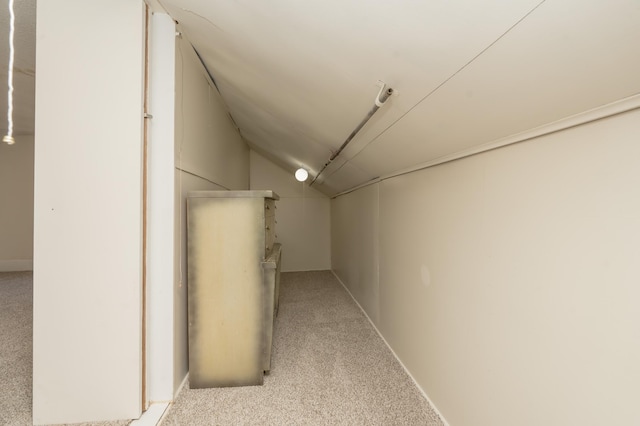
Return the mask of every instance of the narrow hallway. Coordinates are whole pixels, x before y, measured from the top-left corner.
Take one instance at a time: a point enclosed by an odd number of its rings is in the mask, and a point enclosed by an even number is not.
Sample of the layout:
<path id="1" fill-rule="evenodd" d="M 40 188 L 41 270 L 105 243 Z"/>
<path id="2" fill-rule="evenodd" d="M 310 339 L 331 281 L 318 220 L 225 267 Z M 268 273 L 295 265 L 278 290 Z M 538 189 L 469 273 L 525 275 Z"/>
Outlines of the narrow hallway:
<path id="1" fill-rule="evenodd" d="M 272 369 L 263 386 L 249 387 L 182 390 L 163 421 L 163 425 L 398 425 L 442 425 L 441 421 L 363 314 L 331 272 L 327 271 L 282 273 L 279 313 L 275 323 Z"/>
<path id="2" fill-rule="evenodd" d="M 161 423 L 168 426 L 233 425 L 437 425 L 443 424 L 346 291 L 329 271 L 282 273 L 280 307 L 275 327 L 272 369 L 263 386 L 190 390 L 183 389 Z M 0 347 L 0 425 L 22 426 L 32 424 L 32 272 L 27 272 L 0 273 L 0 333 L 2 340 Z M 84 423 L 84 425 L 127 425 L 129 421 Z"/>

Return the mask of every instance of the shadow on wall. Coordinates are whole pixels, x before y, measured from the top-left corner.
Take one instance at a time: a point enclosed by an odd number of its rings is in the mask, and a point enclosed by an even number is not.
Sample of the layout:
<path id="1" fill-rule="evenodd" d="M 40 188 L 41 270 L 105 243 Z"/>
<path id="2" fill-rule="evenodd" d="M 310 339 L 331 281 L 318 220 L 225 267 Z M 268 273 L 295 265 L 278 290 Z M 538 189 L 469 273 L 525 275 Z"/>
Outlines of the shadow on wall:
<path id="1" fill-rule="evenodd" d="M 33 270 L 33 246 L 34 172 L 34 135 L 15 135 L 16 143 L 10 146 L 4 143 L 0 143 L 0 203 L 2 207 L 0 211 L 0 271 L 14 271 Z"/>

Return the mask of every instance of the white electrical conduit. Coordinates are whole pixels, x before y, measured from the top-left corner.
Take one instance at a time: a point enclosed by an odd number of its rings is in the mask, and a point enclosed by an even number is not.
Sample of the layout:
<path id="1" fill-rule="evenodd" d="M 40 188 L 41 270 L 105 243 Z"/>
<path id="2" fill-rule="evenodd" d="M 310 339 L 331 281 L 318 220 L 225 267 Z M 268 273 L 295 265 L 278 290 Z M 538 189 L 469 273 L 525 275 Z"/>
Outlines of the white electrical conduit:
<path id="1" fill-rule="evenodd" d="M 341 146 L 330 158 L 311 182 L 309 186 L 313 185 L 329 164 L 331 164 L 364 126 L 371 118 L 375 113 L 387 100 L 395 91 L 391 88 L 387 88 L 384 82 L 376 97 L 374 106 L 370 110 L 367 115 L 352 132 Z"/>
<path id="2" fill-rule="evenodd" d="M 534 140 L 541 137 L 552 134 L 631 111 L 640 110 L 640 93 L 629 97 L 583 112 L 516 134 L 478 145 L 413 166 L 395 171 L 386 175 L 374 178 L 366 182 L 350 188 L 331 196 L 334 199 L 371 185 L 396 177 L 423 170 L 443 164 L 459 160 L 511 145 Z"/>
<path id="3" fill-rule="evenodd" d="M 14 0 L 9 0 L 10 23 L 9 42 L 9 53 L 8 78 L 8 108 L 7 112 L 8 128 L 7 135 L 3 136 L 3 141 L 9 145 L 13 145 L 16 141 L 13 137 L 13 80 L 14 56 L 14 41 L 15 23 L 14 4 Z"/>

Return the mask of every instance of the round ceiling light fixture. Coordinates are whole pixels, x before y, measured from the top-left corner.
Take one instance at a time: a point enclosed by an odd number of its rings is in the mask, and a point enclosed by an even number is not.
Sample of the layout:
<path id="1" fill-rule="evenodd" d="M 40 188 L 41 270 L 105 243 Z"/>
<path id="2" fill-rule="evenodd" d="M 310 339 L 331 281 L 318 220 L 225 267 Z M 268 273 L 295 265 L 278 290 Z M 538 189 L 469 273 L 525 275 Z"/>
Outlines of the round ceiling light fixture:
<path id="1" fill-rule="evenodd" d="M 295 175 L 296 180 L 303 182 L 307 180 L 308 176 L 308 172 L 303 168 L 300 168 L 296 170 Z"/>

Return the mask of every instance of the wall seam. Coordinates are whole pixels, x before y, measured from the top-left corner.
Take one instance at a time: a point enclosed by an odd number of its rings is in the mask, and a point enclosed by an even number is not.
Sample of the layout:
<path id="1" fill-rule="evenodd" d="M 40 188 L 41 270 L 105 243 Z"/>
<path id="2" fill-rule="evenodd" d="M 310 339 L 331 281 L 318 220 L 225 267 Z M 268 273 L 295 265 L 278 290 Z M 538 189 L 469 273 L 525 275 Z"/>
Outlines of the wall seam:
<path id="1" fill-rule="evenodd" d="M 175 167 L 176 170 L 186 173 L 195 177 L 197 177 L 215 185 L 219 186 L 225 189 L 225 190 L 229 190 L 231 189 L 219 183 L 213 181 L 202 176 L 179 167 Z"/>

